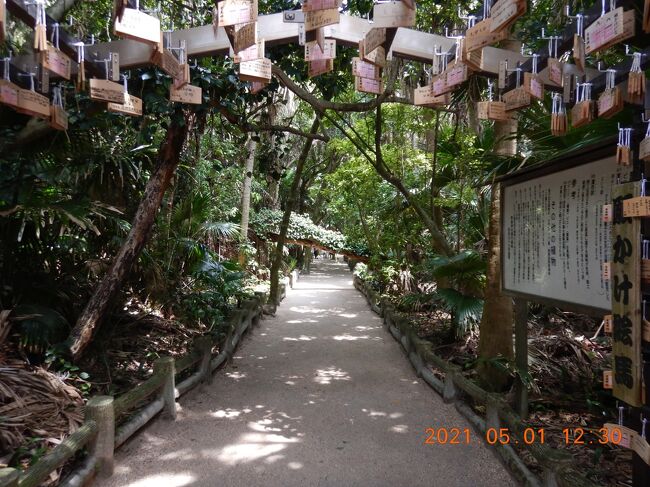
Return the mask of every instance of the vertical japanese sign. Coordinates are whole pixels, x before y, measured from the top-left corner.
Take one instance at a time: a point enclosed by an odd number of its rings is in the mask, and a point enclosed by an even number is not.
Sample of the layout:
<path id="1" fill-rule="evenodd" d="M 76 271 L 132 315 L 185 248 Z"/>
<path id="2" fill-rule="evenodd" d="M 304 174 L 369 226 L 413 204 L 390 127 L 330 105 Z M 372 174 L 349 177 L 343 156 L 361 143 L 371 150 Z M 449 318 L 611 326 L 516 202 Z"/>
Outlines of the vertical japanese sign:
<path id="1" fill-rule="evenodd" d="M 641 349 L 642 331 L 640 271 L 641 255 L 641 222 L 639 218 L 624 218 L 623 213 L 623 201 L 639 195 L 639 183 L 627 183 L 614 186 L 612 194 L 614 204 L 613 219 L 611 229 L 611 263 L 612 315 L 613 325 L 612 336 L 613 342 L 612 365 L 614 378 L 613 393 L 615 397 L 633 406 L 642 406 L 642 364 Z"/>

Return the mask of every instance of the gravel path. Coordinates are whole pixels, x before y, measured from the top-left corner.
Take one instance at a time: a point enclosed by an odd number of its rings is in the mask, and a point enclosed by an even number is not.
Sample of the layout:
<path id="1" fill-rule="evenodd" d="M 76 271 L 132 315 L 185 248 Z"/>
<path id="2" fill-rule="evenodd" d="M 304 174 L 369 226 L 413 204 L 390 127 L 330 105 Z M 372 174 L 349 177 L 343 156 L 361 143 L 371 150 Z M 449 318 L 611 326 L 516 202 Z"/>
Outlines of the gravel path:
<path id="1" fill-rule="evenodd" d="M 277 317 L 264 319 L 243 341 L 232 362 L 214 376 L 212 384 L 199 387 L 180 400 L 181 408 L 176 423 L 159 418 L 117 452 L 115 476 L 97 485 L 127 487 L 234 486 L 441 486 L 512 486 L 517 484 L 471 428 L 470 445 L 424 445 L 426 427 L 469 429 L 469 424 L 413 373 L 410 364 L 393 338 L 383 329 L 379 318 L 370 311 L 362 295 L 354 289 L 346 265 L 316 260 L 310 276 L 303 276 L 278 309 Z"/>

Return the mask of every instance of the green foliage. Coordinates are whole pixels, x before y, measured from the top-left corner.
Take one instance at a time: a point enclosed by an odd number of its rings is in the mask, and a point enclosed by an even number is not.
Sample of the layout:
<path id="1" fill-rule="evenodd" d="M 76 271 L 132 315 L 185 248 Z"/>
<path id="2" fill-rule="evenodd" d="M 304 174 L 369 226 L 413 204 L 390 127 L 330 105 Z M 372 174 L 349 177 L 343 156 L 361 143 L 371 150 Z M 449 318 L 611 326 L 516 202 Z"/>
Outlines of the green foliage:
<path id="1" fill-rule="evenodd" d="M 25 304 L 15 308 L 13 312 L 13 320 L 16 322 L 20 337 L 20 344 L 23 349 L 30 354 L 39 355 L 44 354 L 47 348 L 53 345 L 63 342 L 66 338 L 70 329 L 70 324 L 60 313 L 53 309 L 43 306 L 35 304 Z"/>

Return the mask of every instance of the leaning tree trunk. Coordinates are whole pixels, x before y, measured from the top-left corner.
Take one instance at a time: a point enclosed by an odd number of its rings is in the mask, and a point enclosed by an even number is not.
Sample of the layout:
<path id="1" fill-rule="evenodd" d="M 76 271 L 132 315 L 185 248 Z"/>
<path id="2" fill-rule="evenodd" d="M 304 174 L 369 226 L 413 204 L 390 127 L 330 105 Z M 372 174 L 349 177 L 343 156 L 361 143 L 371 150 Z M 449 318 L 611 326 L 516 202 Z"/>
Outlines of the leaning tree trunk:
<path id="1" fill-rule="evenodd" d="M 308 138 L 305 142 L 301 153 L 297 162 L 294 177 L 285 209 L 283 215 L 276 247 L 272 262 L 270 274 L 270 303 L 278 305 L 279 272 L 281 266 L 283 254 L 283 249 L 290 221 L 291 214 L 296 204 L 303 170 L 313 142 L 313 138 Z M 314 134 L 317 132 L 320 124 L 320 118 L 316 116 L 309 133 Z"/>
<path id="2" fill-rule="evenodd" d="M 501 245 L 500 202 L 499 186 L 495 184 L 492 188 L 488 237 L 488 256 L 487 283 L 482 318 L 480 326 L 479 347 L 479 375 L 486 385 L 496 391 L 501 390 L 505 387 L 508 381 L 508 374 L 500 368 L 494 366 L 490 361 L 500 357 L 509 360 L 513 359 L 513 306 L 512 299 L 501 294 L 501 264 L 500 253 Z M 496 152 L 502 155 L 513 155 L 516 151 L 516 141 L 510 135 L 517 128 L 509 122 L 502 123 L 496 122 L 495 127 L 497 142 Z"/>
<path id="3" fill-rule="evenodd" d="M 255 157 L 256 143 L 251 137 L 248 142 L 248 155 L 246 160 L 242 194 L 241 213 L 241 234 L 240 241 L 242 245 L 248 242 L 248 233 L 250 210 L 250 205 L 251 189 Z M 240 248 L 239 257 L 239 263 L 244 266 L 245 263 L 245 254 Z"/>
<path id="4" fill-rule="evenodd" d="M 91 341 L 95 330 L 108 312 L 113 300 L 121 288 L 128 274 L 148 240 L 165 192 L 178 165 L 183 145 L 187 134 L 188 124 L 179 108 L 173 115 L 164 141 L 159 150 L 157 164 L 146 186 L 144 195 L 138 207 L 129 233 L 108 271 L 104 276 L 86 305 L 70 335 L 70 352 L 75 360 L 79 357 Z"/>

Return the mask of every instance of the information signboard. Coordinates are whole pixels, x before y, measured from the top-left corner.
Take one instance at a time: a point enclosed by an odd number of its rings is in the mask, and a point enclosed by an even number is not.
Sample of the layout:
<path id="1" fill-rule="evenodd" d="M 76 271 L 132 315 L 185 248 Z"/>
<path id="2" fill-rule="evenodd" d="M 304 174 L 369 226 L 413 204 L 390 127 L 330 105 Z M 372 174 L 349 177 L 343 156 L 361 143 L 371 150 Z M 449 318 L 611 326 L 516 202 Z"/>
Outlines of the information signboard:
<path id="1" fill-rule="evenodd" d="M 602 263 L 610 261 L 611 247 L 611 224 L 603 221 L 603 205 L 611 204 L 614 184 L 629 181 L 630 167 L 617 166 L 612 143 L 605 147 L 575 156 L 570 156 L 504 180 L 501 195 L 501 236 L 502 287 L 505 294 L 551 304 L 566 308 L 602 314 L 611 312 L 610 282 L 602 276 Z"/>

